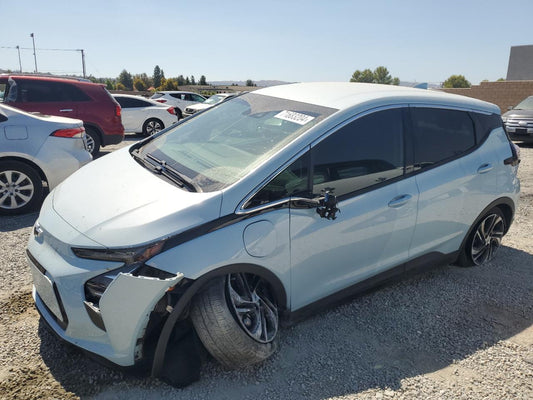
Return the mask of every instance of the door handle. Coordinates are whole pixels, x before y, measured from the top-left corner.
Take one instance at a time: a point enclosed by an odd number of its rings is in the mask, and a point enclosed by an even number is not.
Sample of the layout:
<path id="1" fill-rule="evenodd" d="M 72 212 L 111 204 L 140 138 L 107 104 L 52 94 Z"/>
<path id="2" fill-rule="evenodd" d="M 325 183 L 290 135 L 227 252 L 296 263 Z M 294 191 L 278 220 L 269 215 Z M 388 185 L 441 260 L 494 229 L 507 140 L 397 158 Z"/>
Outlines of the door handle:
<path id="1" fill-rule="evenodd" d="M 392 208 L 397 208 L 402 206 L 408 202 L 412 197 L 412 196 L 408 194 L 403 194 L 405 195 L 401 195 L 394 198 L 388 203 L 388 206 Z"/>
<path id="2" fill-rule="evenodd" d="M 493 168 L 492 164 L 488 163 L 484 163 L 486 164 L 482 164 L 477 170 L 477 173 L 481 174 L 486 173 L 493 169 Z"/>
<path id="3" fill-rule="evenodd" d="M 63 112 L 71 112 L 74 110 L 72 109 L 61 109 L 58 111 Z"/>

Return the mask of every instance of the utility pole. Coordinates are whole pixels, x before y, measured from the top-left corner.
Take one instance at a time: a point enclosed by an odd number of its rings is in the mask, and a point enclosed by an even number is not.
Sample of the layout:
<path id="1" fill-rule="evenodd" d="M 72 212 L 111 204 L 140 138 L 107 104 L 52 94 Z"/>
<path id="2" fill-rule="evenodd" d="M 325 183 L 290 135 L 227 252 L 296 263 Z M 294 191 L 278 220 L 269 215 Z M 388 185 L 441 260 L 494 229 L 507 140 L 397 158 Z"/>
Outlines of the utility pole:
<path id="1" fill-rule="evenodd" d="M 32 38 L 33 44 L 33 52 L 35 64 L 35 73 L 38 73 L 37 64 L 36 54 L 35 47 L 34 33 L 31 33 L 30 36 Z"/>
<path id="2" fill-rule="evenodd" d="M 19 45 L 16 46 L 18 53 L 19 65 L 20 69 L 20 73 L 22 73 L 22 67 L 21 62 L 20 49 Z"/>
<path id="3" fill-rule="evenodd" d="M 79 49 L 79 50 L 81 53 L 82 61 L 83 77 L 84 78 L 86 78 L 86 71 L 85 60 L 84 49 Z"/>

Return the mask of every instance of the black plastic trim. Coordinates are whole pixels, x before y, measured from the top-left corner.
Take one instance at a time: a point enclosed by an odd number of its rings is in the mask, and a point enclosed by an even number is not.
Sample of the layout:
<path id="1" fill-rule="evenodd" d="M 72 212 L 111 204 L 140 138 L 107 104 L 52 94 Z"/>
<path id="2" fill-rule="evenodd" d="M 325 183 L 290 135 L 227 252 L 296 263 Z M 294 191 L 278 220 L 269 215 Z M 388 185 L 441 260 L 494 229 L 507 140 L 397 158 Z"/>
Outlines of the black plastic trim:
<path id="1" fill-rule="evenodd" d="M 106 331 L 105 325 L 103 319 L 99 310 L 91 303 L 87 301 L 83 301 L 84 305 L 89 317 L 95 326 L 104 331 Z"/>

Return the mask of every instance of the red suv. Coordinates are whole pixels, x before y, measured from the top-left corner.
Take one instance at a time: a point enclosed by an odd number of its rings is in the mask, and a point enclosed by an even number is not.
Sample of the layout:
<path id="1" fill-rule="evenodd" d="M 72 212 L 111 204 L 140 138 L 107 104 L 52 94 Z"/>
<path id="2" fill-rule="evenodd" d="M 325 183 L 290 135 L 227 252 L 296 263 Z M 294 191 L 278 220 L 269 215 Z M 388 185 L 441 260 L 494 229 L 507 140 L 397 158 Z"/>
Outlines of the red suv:
<path id="1" fill-rule="evenodd" d="M 92 83 L 84 80 L 30 75 L 1 75 L 0 80 L 0 96 L 3 90 L 3 102 L 14 107 L 30 112 L 39 112 L 43 114 L 62 116 L 80 119 L 83 121 L 87 135 L 87 148 L 93 155 L 97 154 L 101 146 L 119 143 L 124 139 L 124 130 L 121 119 L 121 110 L 120 106 L 109 93 L 104 85 Z"/>

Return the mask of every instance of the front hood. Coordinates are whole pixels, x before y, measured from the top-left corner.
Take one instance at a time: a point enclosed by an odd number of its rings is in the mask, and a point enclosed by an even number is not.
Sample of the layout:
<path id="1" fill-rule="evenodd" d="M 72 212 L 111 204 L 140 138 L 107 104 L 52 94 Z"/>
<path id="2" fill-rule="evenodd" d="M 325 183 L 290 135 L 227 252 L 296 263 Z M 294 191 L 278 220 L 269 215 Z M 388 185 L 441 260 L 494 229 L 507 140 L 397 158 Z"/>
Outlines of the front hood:
<path id="1" fill-rule="evenodd" d="M 193 193 L 182 189 L 162 179 L 138 164 L 131 156 L 127 147 L 105 156 L 85 166 L 69 177 L 52 192 L 52 202 L 54 210 L 70 225 L 79 232 L 106 247 L 129 247 L 147 243 L 188 229 L 219 217 L 222 196 L 220 192 L 204 193 Z"/>
<path id="2" fill-rule="evenodd" d="M 502 115 L 502 118 L 525 117 L 533 118 L 533 110 L 523 110 L 513 109 L 508 111 Z"/>

